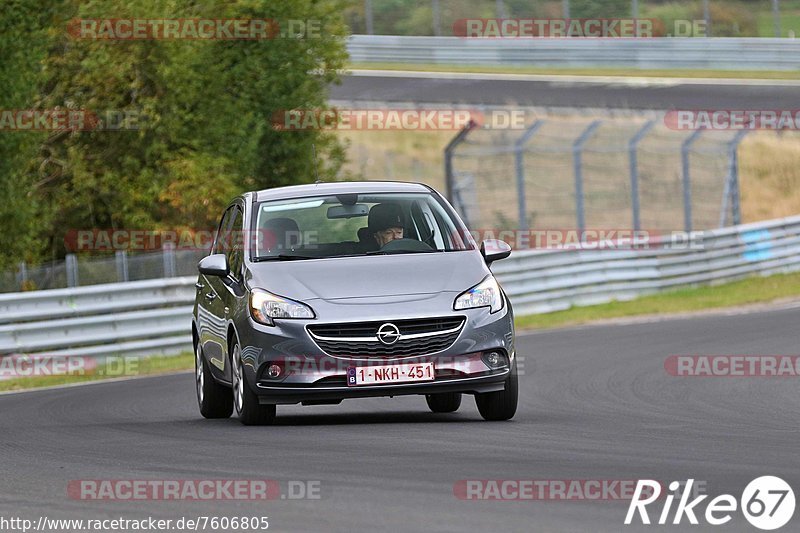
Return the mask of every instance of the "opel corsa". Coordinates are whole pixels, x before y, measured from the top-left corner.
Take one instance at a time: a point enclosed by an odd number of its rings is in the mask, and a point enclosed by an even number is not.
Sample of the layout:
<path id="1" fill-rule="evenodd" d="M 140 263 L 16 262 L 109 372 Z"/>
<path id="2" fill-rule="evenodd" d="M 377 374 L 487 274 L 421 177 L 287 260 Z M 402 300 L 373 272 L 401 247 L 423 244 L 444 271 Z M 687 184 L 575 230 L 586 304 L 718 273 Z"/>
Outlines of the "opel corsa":
<path id="1" fill-rule="evenodd" d="M 517 407 L 518 383 L 512 307 L 488 266 L 512 253 L 503 241 L 487 240 L 477 245 L 451 205 L 436 190 L 421 184 L 386 182 L 343 182 L 285 187 L 247 193 L 234 199 L 222 216 L 210 254 L 200 261 L 192 326 L 195 355 L 197 401 L 205 418 L 226 418 L 235 411 L 244 425 L 272 424 L 278 404 L 338 404 L 342 399 L 423 394 L 431 411 L 438 413 L 456 412 L 464 394 L 474 395 L 479 412 L 486 421 L 512 419 Z"/>

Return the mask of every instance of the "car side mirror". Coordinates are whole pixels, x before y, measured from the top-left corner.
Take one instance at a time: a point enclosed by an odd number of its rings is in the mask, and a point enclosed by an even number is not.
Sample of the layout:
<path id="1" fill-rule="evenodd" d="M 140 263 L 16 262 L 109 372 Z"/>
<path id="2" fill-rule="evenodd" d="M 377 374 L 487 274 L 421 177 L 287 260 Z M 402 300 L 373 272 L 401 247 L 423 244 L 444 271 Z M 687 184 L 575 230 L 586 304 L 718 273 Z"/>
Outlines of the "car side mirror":
<path id="1" fill-rule="evenodd" d="M 487 265 L 490 265 L 495 261 L 504 259 L 510 256 L 512 249 L 507 243 L 501 240 L 493 239 L 488 239 L 481 242 L 480 251 Z"/>
<path id="2" fill-rule="evenodd" d="M 229 266 L 226 254 L 218 253 L 216 254 L 212 254 L 205 257 L 198 263 L 198 268 L 199 272 L 206 275 L 224 277 L 228 275 L 229 271 Z"/>

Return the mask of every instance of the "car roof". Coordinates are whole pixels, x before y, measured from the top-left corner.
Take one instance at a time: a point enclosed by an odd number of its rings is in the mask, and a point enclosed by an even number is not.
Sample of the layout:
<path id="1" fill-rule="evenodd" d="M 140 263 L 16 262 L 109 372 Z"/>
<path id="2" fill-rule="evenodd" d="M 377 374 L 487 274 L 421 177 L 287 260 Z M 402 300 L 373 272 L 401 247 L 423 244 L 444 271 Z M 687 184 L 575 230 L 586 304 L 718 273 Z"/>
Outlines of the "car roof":
<path id="1" fill-rule="evenodd" d="M 333 195 L 353 193 L 361 194 L 403 192 L 407 193 L 418 192 L 430 192 L 431 188 L 423 184 L 408 182 L 386 181 L 353 181 L 349 182 L 321 182 L 313 184 L 300 185 L 280 187 L 253 192 L 255 201 L 275 200 L 324 195 Z"/>

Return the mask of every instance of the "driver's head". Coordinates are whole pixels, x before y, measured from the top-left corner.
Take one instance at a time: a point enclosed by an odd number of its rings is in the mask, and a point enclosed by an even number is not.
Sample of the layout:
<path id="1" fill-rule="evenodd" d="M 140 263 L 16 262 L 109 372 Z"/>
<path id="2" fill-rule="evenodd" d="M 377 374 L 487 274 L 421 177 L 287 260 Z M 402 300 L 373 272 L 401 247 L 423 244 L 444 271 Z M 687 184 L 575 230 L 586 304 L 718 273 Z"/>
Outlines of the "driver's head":
<path id="1" fill-rule="evenodd" d="M 402 208 L 398 205 L 393 203 L 382 203 L 374 206 L 370 209 L 368 220 L 368 226 L 370 233 L 374 235 L 378 245 L 382 247 L 393 240 L 403 238 L 403 229 L 404 225 Z"/>

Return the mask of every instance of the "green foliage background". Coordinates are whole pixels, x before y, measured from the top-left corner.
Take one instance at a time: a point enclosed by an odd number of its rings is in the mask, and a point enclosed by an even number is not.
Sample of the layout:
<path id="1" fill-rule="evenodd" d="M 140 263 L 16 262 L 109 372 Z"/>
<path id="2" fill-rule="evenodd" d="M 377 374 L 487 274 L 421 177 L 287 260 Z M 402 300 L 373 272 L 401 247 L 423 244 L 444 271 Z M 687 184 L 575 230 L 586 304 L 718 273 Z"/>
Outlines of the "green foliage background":
<path id="1" fill-rule="evenodd" d="M 342 3 L 337 0 L 232 0 L 226 2 L 187 0 L 4 0 L 0 18 L 0 109 L 71 109 L 131 111 L 146 116 L 135 131 L 0 132 L 0 182 L 4 201 L 0 203 L 0 268 L 7 268 L 22 260 L 34 262 L 63 256 L 65 234 L 70 229 L 103 228 L 211 228 L 230 198 L 241 191 L 314 181 L 310 145 L 317 144 L 320 177 L 335 177 L 344 161 L 344 149 L 332 135 L 314 131 L 278 132 L 269 125 L 275 110 L 326 107 L 326 85 L 337 80 L 346 60 Z M 67 24 L 73 18 L 261 18 L 321 21 L 321 37 L 242 41 L 138 40 L 134 41 L 78 40 L 67 35 Z"/>

